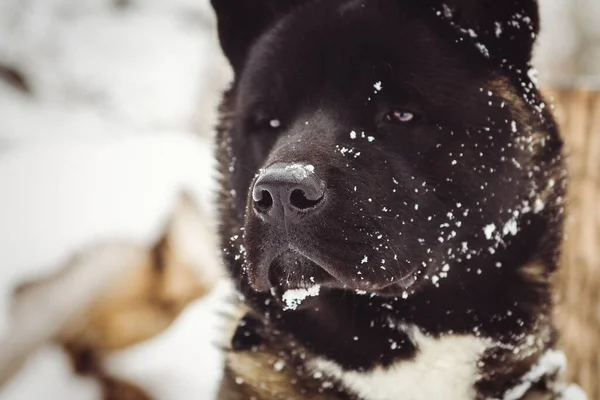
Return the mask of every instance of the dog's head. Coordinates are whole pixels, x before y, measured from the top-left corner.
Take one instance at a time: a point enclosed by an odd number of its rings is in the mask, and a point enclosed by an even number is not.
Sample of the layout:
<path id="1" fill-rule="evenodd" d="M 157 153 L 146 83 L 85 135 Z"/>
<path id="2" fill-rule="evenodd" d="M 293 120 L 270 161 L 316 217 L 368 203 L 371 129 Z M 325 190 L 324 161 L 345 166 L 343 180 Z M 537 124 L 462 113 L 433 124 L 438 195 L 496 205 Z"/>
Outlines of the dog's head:
<path id="1" fill-rule="evenodd" d="M 546 201 L 559 162 L 561 141 L 531 78 L 530 55 L 539 24 L 535 0 L 211 0 L 217 14 L 221 45 L 233 68 L 236 77 L 224 104 L 224 119 L 219 138 L 224 187 L 225 243 L 235 249 L 231 257 L 235 274 L 255 291 L 276 293 L 317 285 L 329 289 L 341 289 L 390 296 L 408 295 L 426 285 L 437 285 L 440 279 L 474 261 L 479 267 L 504 263 L 504 250 L 545 210 L 554 206 Z"/>

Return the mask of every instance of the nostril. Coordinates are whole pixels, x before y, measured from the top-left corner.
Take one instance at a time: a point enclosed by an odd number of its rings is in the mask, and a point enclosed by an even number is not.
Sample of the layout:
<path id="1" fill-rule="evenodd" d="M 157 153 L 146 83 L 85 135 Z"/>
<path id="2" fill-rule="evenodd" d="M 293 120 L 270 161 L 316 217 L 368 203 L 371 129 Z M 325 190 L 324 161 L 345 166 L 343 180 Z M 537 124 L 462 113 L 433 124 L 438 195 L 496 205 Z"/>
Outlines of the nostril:
<path id="1" fill-rule="evenodd" d="M 290 201 L 291 205 L 299 209 L 303 210 L 315 207 L 319 203 L 320 203 L 323 198 L 322 196 L 314 200 L 308 199 L 304 191 L 300 189 L 296 189 L 291 192 Z"/>
<path id="2" fill-rule="evenodd" d="M 273 198 L 269 192 L 269 191 L 265 190 L 261 190 L 260 193 L 259 199 L 255 201 L 255 206 L 258 211 L 262 212 L 266 212 L 272 207 L 273 203 Z"/>
<path id="3" fill-rule="evenodd" d="M 309 214 L 315 212 L 326 203 L 326 184 L 310 169 L 299 167 L 295 164 L 273 164 L 261 172 L 257 177 L 251 192 L 251 203 L 252 211 L 264 221 L 273 224 L 280 224 L 286 221 L 297 223 Z"/>

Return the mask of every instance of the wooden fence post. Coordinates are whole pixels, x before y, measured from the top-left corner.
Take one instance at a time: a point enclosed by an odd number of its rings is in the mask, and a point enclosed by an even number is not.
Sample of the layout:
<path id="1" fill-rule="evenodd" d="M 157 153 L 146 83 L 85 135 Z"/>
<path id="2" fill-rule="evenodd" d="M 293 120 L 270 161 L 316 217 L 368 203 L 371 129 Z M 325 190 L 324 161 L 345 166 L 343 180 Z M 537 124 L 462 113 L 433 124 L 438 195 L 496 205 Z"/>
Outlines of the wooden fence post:
<path id="1" fill-rule="evenodd" d="M 566 351 L 569 361 L 568 373 L 569 378 L 579 383 L 588 393 L 590 399 L 600 399 L 600 91 L 576 90 L 560 90 L 547 93 L 554 97 L 555 109 L 567 147 L 568 161 L 570 176 L 568 215 L 561 270 L 557 277 L 556 284 L 559 305 L 557 315 L 561 332 L 561 346 Z"/>

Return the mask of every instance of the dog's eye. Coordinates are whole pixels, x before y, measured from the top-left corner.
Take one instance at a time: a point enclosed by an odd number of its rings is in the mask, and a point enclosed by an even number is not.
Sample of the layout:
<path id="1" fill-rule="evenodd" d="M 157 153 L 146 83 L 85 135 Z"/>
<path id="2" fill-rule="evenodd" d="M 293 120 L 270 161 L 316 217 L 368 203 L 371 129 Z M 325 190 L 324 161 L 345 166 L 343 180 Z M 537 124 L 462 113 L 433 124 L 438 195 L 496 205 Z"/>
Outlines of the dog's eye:
<path id="1" fill-rule="evenodd" d="M 281 121 L 278 119 L 273 118 L 268 120 L 268 126 L 273 129 L 277 129 L 281 127 Z"/>
<path id="2" fill-rule="evenodd" d="M 265 132 L 273 130 L 278 130 L 282 128 L 283 124 L 282 119 L 275 117 L 273 113 L 269 112 L 261 111 L 254 111 L 249 114 L 245 122 L 245 128 L 250 131 L 257 132 Z"/>
<path id="3" fill-rule="evenodd" d="M 416 117 L 414 113 L 410 111 L 404 110 L 394 110 L 384 115 L 384 121 L 392 123 L 405 123 L 413 121 Z"/>
<path id="4" fill-rule="evenodd" d="M 259 119 L 254 122 L 254 129 L 264 131 L 276 131 L 282 128 L 282 122 L 280 119 L 268 117 L 269 118 L 263 118 Z"/>

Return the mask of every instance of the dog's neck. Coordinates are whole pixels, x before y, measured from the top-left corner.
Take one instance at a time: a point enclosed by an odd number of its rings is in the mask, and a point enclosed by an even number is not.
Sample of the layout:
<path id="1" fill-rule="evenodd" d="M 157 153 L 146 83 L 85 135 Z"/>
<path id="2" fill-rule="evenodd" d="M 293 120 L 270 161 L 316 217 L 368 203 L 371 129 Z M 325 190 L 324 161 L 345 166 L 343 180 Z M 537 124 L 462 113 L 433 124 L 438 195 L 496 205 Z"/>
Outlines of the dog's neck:
<path id="1" fill-rule="evenodd" d="M 366 372 L 346 371 L 334 362 L 322 359 L 318 359 L 310 361 L 310 368 L 317 374 L 321 373 L 326 377 L 334 378 L 358 398 L 366 400 L 423 399 L 440 399 L 471 400 L 475 398 L 475 385 L 479 377 L 479 369 L 478 362 L 487 348 L 492 346 L 488 340 L 472 335 L 451 335 L 436 338 L 424 335 L 414 326 L 405 326 L 401 328 L 409 337 L 412 344 L 417 350 L 413 357 L 395 363 L 387 367 L 378 366 Z"/>
<path id="2" fill-rule="evenodd" d="M 527 268 L 517 270 L 506 268 L 491 267 L 483 271 L 462 272 L 456 279 L 441 280 L 437 286 L 429 285 L 405 299 L 401 297 L 386 298 L 339 290 L 322 290 L 318 297 L 308 299 L 308 305 L 296 311 L 284 310 L 268 295 L 246 294 L 246 302 L 270 325 L 282 332 L 288 333 L 312 352 L 334 361 L 347 369 L 363 371 L 376 366 L 388 366 L 400 359 L 405 359 L 414 355 L 414 347 L 404 331 L 397 328 L 402 325 L 413 325 L 427 335 L 472 335 L 511 345 L 516 343 L 515 338 L 538 330 L 540 326 L 549 325 L 547 295 L 548 288 L 541 284 L 538 290 L 532 290 L 531 286 L 533 277 L 524 273 Z M 505 285 L 498 282 L 510 282 L 510 293 Z"/>
<path id="3" fill-rule="evenodd" d="M 486 351 L 493 348 L 495 344 L 488 340 L 470 335 L 451 335 L 435 338 L 423 335 L 416 328 L 412 327 L 412 338 L 419 351 L 413 358 L 397 362 L 387 368 L 377 367 L 367 372 L 347 371 L 331 361 L 321 359 L 311 360 L 308 365 L 314 376 L 323 380 L 334 379 L 353 395 L 362 400 L 433 399 L 471 400 L 491 397 L 489 393 L 483 393 L 478 386 L 485 365 L 482 360 Z M 564 369 L 566 362 L 564 354 L 556 350 L 547 350 L 530 369 L 495 393 L 493 398 L 501 398 L 505 400 L 540 399 L 554 399 L 564 388 L 556 382 L 556 378 Z"/>
<path id="4" fill-rule="evenodd" d="M 302 354 L 299 360 L 307 370 L 332 377 L 350 390 L 369 400 L 396 398 L 394 392 L 384 388 L 395 381 L 411 381 L 419 371 L 448 376 L 449 380 L 440 380 L 440 386 L 428 387 L 425 381 L 414 387 L 427 387 L 431 396 L 424 398 L 436 398 L 436 390 L 443 391 L 452 385 L 459 400 L 476 388 L 489 397 L 500 397 L 532 367 L 544 351 L 553 346 L 554 334 L 549 318 L 548 289 L 546 282 L 536 282 L 537 289 L 532 291 L 532 281 L 540 277 L 534 272 L 545 270 L 544 266 L 533 263 L 519 268 L 501 268 L 490 266 L 482 272 L 461 270 L 460 275 L 441 280 L 437 286 L 429 285 L 405 298 L 387 298 L 339 290 L 323 290 L 304 307 L 297 310 L 284 310 L 267 294 L 246 294 L 245 301 L 255 310 L 259 328 L 251 330 L 258 333 L 254 344 L 280 336 L 280 340 L 294 342 L 295 355 Z M 381 388 L 381 392 L 370 397 L 363 396 L 361 391 L 374 385 Z M 434 360 L 447 363 L 443 369 Z"/>
<path id="5" fill-rule="evenodd" d="M 470 324 L 462 321 L 467 315 L 476 320 L 482 320 L 475 310 L 460 313 L 455 310 L 447 321 L 454 320 L 459 328 L 434 331 L 431 324 L 425 329 L 426 319 L 417 320 L 413 315 L 416 299 L 380 299 L 359 296 L 350 302 L 346 293 L 345 306 L 333 297 L 321 300 L 318 307 L 281 314 L 269 314 L 268 321 L 252 313 L 244 319 L 234 338 L 236 351 L 257 351 L 275 355 L 273 365 L 283 359 L 287 365 L 296 365 L 295 370 L 303 371 L 299 380 L 307 380 L 318 387 L 330 389 L 340 386 L 350 394 L 349 398 L 365 400 L 394 400 L 401 397 L 409 399 L 436 398 L 468 399 L 491 398 L 504 398 L 507 393 L 526 392 L 535 386 L 550 387 L 560 366 L 545 369 L 534 377 L 528 375 L 545 351 L 552 338 L 552 332 L 545 323 L 539 321 L 526 328 L 530 335 L 512 335 L 494 336 L 492 326 L 469 331 L 458 326 Z M 377 310 L 371 322 L 361 317 L 369 312 L 369 307 Z M 422 315 L 435 311 L 436 304 L 431 304 L 416 315 Z M 409 317 L 415 319 L 414 323 L 404 323 Z M 364 365 L 357 364 L 355 360 L 363 360 Z M 442 315 L 440 309 L 432 317 Z"/>

